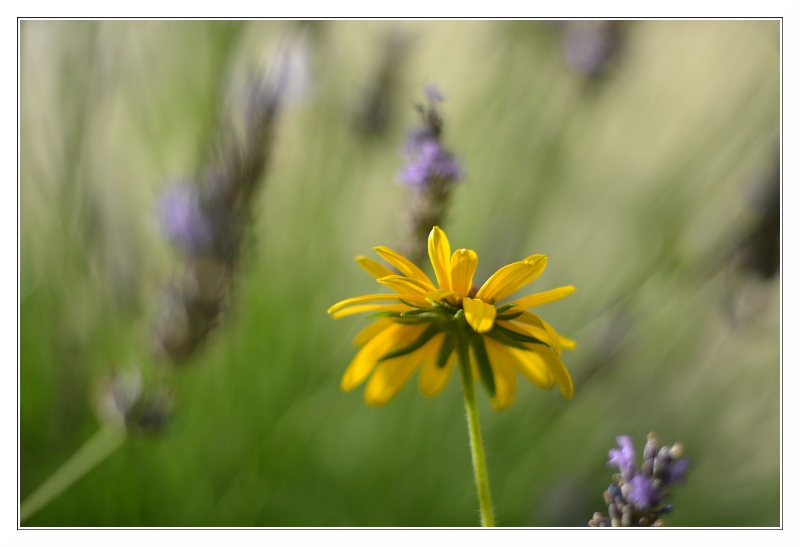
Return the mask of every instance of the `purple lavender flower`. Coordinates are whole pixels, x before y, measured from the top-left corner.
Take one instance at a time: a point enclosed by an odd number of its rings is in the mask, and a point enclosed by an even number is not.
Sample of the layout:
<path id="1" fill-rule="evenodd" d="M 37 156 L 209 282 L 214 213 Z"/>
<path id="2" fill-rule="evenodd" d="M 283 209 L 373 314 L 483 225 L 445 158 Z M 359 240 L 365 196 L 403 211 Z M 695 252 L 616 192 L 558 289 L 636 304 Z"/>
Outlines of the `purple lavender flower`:
<path id="1" fill-rule="evenodd" d="M 425 139 L 421 138 L 417 135 L 412 135 L 405 149 L 410 152 L 408 156 L 408 162 L 399 175 L 400 182 L 411 187 L 419 187 L 433 180 L 439 179 L 444 180 L 457 181 L 462 178 L 462 171 L 459 163 L 452 154 L 443 149 L 439 142 L 433 138 Z"/>
<path id="2" fill-rule="evenodd" d="M 682 484 L 685 480 L 685 474 L 691 460 L 687 458 L 682 458 L 673 464 L 668 471 L 668 480 L 670 484 Z"/>
<path id="3" fill-rule="evenodd" d="M 184 181 L 171 184 L 159 199 L 158 210 L 158 218 L 160 227 L 166 238 L 189 254 L 196 255 L 207 253 L 213 248 L 214 238 L 213 227 L 201 209 L 197 188 L 194 184 Z"/>
<path id="4" fill-rule="evenodd" d="M 463 173 L 460 163 L 454 156 L 442 146 L 441 141 L 442 120 L 439 116 L 436 104 L 443 101 L 443 96 L 434 85 L 430 84 L 425 87 L 425 95 L 428 103 L 427 108 L 419 105 L 419 110 L 423 117 L 423 125 L 414 128 L 406 133 L 406 139 L 402 154 L 406 157 L 406 165 L 398 174 L 399 182 L 417 190 L 423 190 L 438 182 L 448 184 L 463 179 Z"/>
<path id="5" fill-rule="evenodd" d="M 662 516 L 672 511 L 672 505 L 665 503 L 671 493 L 667 489 L 670 485 L 683 482 L 689 463 L 689 459 L 683 458 L 683 446 L 679 443 L 669 446 L 661 446 L 658 437 L 655 433 L 650 433 L 643 453 L 643 462 L 640 468 L 637 464 L 632 438 L 624 435 L 616 438 L 618 448 L 609 449 L 608 465 L 618 467 L 620 472 L 614 475 L 615 483 L 610 485 L 604 493 L 603 497 L 608 506 L 608 516 L 597 511 L 589 522 L 591 527 L 624 526 L 663 526 Z"/>
<path id="6" fill-rule="evenodd" d="M 630 490 L 627 496 L 628 501 L 633 504 L 641 512 L 645 512 L 651 509 L 658 501 L 658 494 L 654 489 L 651 480 L 640 474 L 636 474 L 630 481 Z"/>
<path id="7" fill-rule="evenodd" d="M 609 458 L 608 465 L 617 465 L 621 473 L 633 475 L 636 466 L 635 451 L 632 439 L 628 436 L 619 436 L 615 438 L 619 447 L 608 451 Z"/>

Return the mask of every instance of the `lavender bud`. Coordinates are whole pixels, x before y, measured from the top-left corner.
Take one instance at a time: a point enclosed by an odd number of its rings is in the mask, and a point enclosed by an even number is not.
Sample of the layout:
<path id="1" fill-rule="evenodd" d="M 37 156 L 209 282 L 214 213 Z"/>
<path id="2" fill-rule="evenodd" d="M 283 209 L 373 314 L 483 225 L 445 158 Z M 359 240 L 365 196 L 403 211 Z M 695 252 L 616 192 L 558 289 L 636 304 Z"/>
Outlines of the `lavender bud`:
<path id="1" fill-rule="evenodd" d="M 665 446 L 659 450 L 658 454 L 655 459 L 654 464 L 653 475 L 659 477 L 665 476 L 672 462 L 672 461 L 669 455 L 669 447 Z"/>
<path id="2" fill-rule="evenodd" d="M 650 458 L 644 461 L 642 465 L 642 472 L 644 476 L 651 477 L 653 476 L 654 464 L 654 459 Z"/>
<path id="3" fill-rule="evenodd" d="M 644 459 L 650 459 L 655 458 L 658 452 L 660 446 L 660 442 L 657 434 L 653 432 L 648 434 L 647 439 L 643 453 Z"/>
<path id="4" fill-rule="evenodd" d="M 620 520 L 621 526 L 626 527 L 631 527 L 633 520 L 633 514 L 632 510 L 630 506 L 625 506 L 623 509 L 623 514 Z"/>

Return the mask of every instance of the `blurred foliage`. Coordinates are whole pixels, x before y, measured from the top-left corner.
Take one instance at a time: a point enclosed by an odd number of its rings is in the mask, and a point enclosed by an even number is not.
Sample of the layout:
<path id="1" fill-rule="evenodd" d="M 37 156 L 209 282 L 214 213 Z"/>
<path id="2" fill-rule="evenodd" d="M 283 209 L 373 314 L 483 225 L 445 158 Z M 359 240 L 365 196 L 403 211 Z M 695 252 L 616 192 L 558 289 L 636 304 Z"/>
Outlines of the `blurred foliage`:
<path id="1" fill-rule="evenodd" d="M 776 526 L 780 524 L 780 278 L 754 275 L 731 257 L 762 214 L 752 201 L 760 179 L 776 174 L 780 80 L 779 21 L 620 21 L 613 55 L 600 73 L 576 73 L 564 55 L 567 32 L 557 23 L 536 21 L 22 21 L 20 37 L 20 495 L 23 500 L 99 428 L 90 397 L 99 378 L 132 363 L 161 374 L 150 353 L 152 320 L 179 258 L 157 231 L 154 203 L 170 178 L 197 175 L 228 90 L 239 74 L 264 63 L 285 36 L 303 36 L 311 80 L 290 99 L 277 124 L 274 154 L 263 182 L 230 309 L 202 352 L 169 377 L 177 394 L 174 418 L 159 434 L 133 435 L 123 447 L 25 525 L 42 526 L 475 526 L 478 517 L 459 382 L 454 378 L 439 397 L 425 400 L 411 381 L 393 402 L 377 410 L 364 404 L 360 391 L 343 394 L 338 381 L 355 350 L 350 341 L 365 319 L 331 320 L 324 312 L 334 301 L 374 290 L 373 282 L 352 260 L 377 245 L 400 246 L 406 190 L 395 183 L 404 131 L 417 120 L 413 106 L 429 82 L 443 92 L 444 141 L 467 170 L 445 227 L 453 246 L 475 249 L 481 259 L 476 279 L 535 252 L 549 255 L 549 266 L 530 293 L 572 283 L 578 292 L 546 309 L 547 320 L 579 345 L 563 357 L 577 384 L 572 402 L 521 381 L 516 401 L 506 412 L 492 413 L 485 393 L 478 393 L 498 523 L 505 526 L 586 526 L 611 479 L 605 463 L 616 434 L 641 439 L 652 429 L 667 443 L 682 441 L 692 462 L 686 485 L 676 489 L 667 526 Z M 385 43 L 397 34 L 403 37 L 402 57 L 394 56 L 381 131 L 363 132 L 363 114 L 372 90 L 386 88 Z"/>

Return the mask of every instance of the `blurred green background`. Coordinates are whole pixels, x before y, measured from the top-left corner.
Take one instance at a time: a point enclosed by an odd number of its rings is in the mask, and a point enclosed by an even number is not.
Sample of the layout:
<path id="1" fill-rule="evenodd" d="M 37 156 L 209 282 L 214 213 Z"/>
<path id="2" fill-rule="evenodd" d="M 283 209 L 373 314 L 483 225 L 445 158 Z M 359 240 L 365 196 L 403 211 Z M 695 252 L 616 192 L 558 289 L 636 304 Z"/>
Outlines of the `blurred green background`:
<path id="1" fill-rule="evenodd" d="M 623 21 L 615 25 L 600 75 L 581 73 L 565 54 L 582 29 L 544 21 L 28 21 L 20 24 L 20 499 L 24 499 L 100 428 L 91 397 L 100 378 L 128 366 L 157 371 L 148 347 L 163 288 L 182 260 L 159 233 L 155 213 L 158 197 L 172 177 L 193 177 L 201 166 L 227 90 L 238 75 L 268 62 L 279 43 L 294 43 L 296 84 L 277 122 L 272 159 L 252 206 L 253 220 L 229 311 L 198 355 L 167 378 L 177 394 L 174 415 L 164 430 L 130 437 L 122 447 L 25 524 L 33 526 L 475 526 L 478 518 L 460 385 L 455 375 L 441 395 L 429 400 L 417 393 L 415 377 L 388 406 L 371 409 L 362 400 L 363 389 L 342 393 L 338 381 L 355 352 L 351 339 L 368 321 L 362 316 L 333 321 L 324 311 L 342 298 L 376 292 L 377 286 L 352 260 L 377 245 L 402 246 L 407 190 L 396 183 L 404 132 L 419 122 L 414 107 L 430 82 L 443 92 L 444 144 L 461 159 L 466 172 L 444 226 L 454 248 L 472 248 L 481 257 L 476 280 L 535 252 L 549 255 L 548 270 L 522 295 L 569 284 L 578 287 L 574 295 L 540 310 L 549 322 L 579 345 L 563 357 L 577 384 L 573 401 L 521 381 L 511 408 L 495 414 L 482 390 L 479 400 L 496 512 L 500 526 L 585 526 L 594 511 L 604 511 L 602 493 L 612 479 L 605 462 L 616 435 L 629 434 L 641 451 L 648 431 L 657 431 L 664 443 L 683 442 L 692 461 L 686 485 L 676 487 L 667 526 L 776 526 L 780 525 L 780 281 L 760 269 L 775 264 L 763 244 L 740 251 L 764 216 L 763 189 L 776 186 L 780 107 L 780 21 Z M 366 134 L 361 122 L 380 71 L 392 75 L 384 97 L 389 113 L 382 133 Z M 386 67 L 387 36 L 405 43 Z"/>

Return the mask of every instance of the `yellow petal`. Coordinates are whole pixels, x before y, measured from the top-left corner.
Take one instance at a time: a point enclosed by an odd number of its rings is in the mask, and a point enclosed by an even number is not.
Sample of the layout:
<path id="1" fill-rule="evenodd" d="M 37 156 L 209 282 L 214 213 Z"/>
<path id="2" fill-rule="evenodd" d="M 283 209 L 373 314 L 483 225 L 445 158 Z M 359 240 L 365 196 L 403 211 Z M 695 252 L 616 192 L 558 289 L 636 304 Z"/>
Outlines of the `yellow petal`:
<path id="1" fill-rule="evenodd" d="M 407 382 L 410 377 L 430 350 L 431 345 L 430 340 L 427 344 L 412 353 L 381 362 L 367 383 L 364 396 L 367 403 L 373 406 L 380 406 L 391 400 Z M 433 347 L 434 354 L 437 347 Z"/>
<path id="2" fill-rule="evenodd" d="M 536 353 L 512 348 L 512 352 L 516 358 L 513 362 L 514 366 L 534 385 L 543 389 L 547 390 L 551 389 L 554 384 L 554 379 L 548 367 L 542 358 Z"/>
<path id="3" fill-rule="evenodd" d="M 555 301 L 565 297 L 575 291 L 575 286 L 565 286 L 524 297 L 515 301 L 515 309 L 526 309 Z"/>
<path id="4" fill-rule="evenodd" d="M 371 339 L 382 331 L 395 323 L 391 318 L 382 318 L 369 324 L 357 334 L 353 341 L 355 346 L 360 347 L 370 341 Z"/>
<path id="5" fill-rule="evenodd" d="M 387 300 L 391 300 L 398 302 L 399 296 L 396 294 L 376 294 L 372 295 L 368 295 L 346 299 L 337 303 L 330 307 L 326 312 L 330 314 L 348 306 L 365 302 Z"/>
<path id="6" fill-rule="evenodd" d="M 337 319 L 351 315 L 364 312 L 381 312 L 385 311 L 392 312 L 400 312 L 412 309 L 409 305 L 402 304 L 367 304 L 354 306 L 339 310 L 332 314 L 332 319 Z"/>
<path id="7" fill-rule="evenodd" d="M 573 350 L 576 346 L 576 342 L 569 338 L 559 334 L 543 320 L 531 312 L 526 311 L 521 315 L 514 319 L 511 325 L 519 326 L 519 322 L 530 326 L 531 331 L 531 335 L 545 342 L 550 342 L 554 348 L 559 344 L 563 350 Z M 502 322 L 502 326 L 508 326 L 508 322 Z M 530 320 L 529 316 L 534 316 L 536 320 Z M 538 325 L 541 321 L 541 326 Z"/>
<path id="8" fill-rule="evenodd" d="M 521 315 L 512 320 L 517 322 L 532 326 L 538 331 L 538 334 L 534 334 L 533 336 L 549 344 L 558 356 L 562 351 L 562 347 L 560 341 L 560 337 L 552 327 L 534 313 L 527 311 L 523 311 Z M 543 339 L 540 335 L 542 331 L 545 333 L 546 337 Z"/>
<path id="9" fill-rule="evenodd" d="M 516 377 L 515 372 L 512 366 L 508 361 L 501 359 L 493 359 L 490 353 L 489 358 L 494 377 L 495 389 L 495 394 L 491 401 L 493 409 L 497 411 L 505 409 L 510 405 L 514 398 L 516 390 Z"/>
<path id="10" fill-rule="evenodd" d="M 451 291 L 450 270 L 451 270 L 450 263 L 451 254 L 449 242 L 444 232 L 435 225 L 430 233 L 428 240 L 428 252 L 440 289 Z"/>
<path id="11" fill-rule="evenodd" d="M 375 261 L 365 256 L 359 256 L 355 258 L 357 262 L 363 269 L 377 280 L 377 279 L 391 275 L 395 275 L 395 272 Z"/>
<path id="12" fill-rule="evenodd" d="M 517 349 L 498 342 L 488 337 L 484 337 L 485 343 L 491 360 L 502 360 L 509 363 L 523 374 L 531 383 L 540 388 L 548 390 L 553 386 L 554 382 L 553 378 L 546 363 L 535 353 Z"/>
<path id="13" fill-rule="evenodd" d="M 477 333 L 484 333 L 490 331 L 494 324 L 494 320 L 496 316 L 496 310 L 495 306 L 486 303 L 481 300 L 463 297 L 463 307 L 465 316 L 468 323 Z"/>
<path id="14" fill-rule="evenodd" d="M 346 391 L 351 390 L 365 380 L 377 363 L 379 359 L 389 351 L 403 344 L 412 343 L 425 327 L 418 325 L 407 326 L 395 323 L 389 326 L 372 338 L 356 355 L 346 370 L 341 381 L 341 388 Z"/>
<path id="15" fill-rule="evenodd" d="M 405 276 L 419 281 L 427 286 L 429 291 L 437 289 L 423 271 L 412 262 L 398 253 L 386 247 L 379 246 L 373 249 L 388 262 L 397 268 Z"/>
<path id="16" fill-rule="evenodd" d="M 559 335 L 559 340 L 563 349 L 567 350 L 571 350 L 575 349 L 576 345 L 575 341 L 571 339 L 561 335 Z"/>
<path id="17" fill-rule="evenodd" d="M 425 302 L 424 295 L 431 290 L 425 286 L 425 284 L 412 278 L 396 275 L 392 275 L 378 279 L 378 282 L 391 288 L 402 295 L 413 295 L 421 297 L 423 303 Z"/>
<path id="18" fill-rule="evenodd" d="M 445 336 L 437 334 L 425 347 L 432 346 L 433 350 L 425 356 L 420 365 L 422 367 L 419 373 L 419 389 L 421 393 L 427 397 L 432 397 L 440 392 L 446 386 L 454 367 L 456 360 L 456 352 L 451 353 L 444 366 L 440 367 L 436 365 L 437 358 Z"/>
<path id="19" fill-rule="evenodd" d="M 433 304 L 439 304 L 443 299 L 456 306 L 461 303 L 462 299 L 461 295 L 455 292 L 442 290 L 435 291 L 430 291 L 425 294 L 425 300 Z"/>
<path id="20" fill-rule="evenodd" d="M 528 346 L 532 352 L 539 355 L 548 367 L 563 396 L 567 399 L 571 399 L 574 393 L 574 386 L 570 375 L 562 361 L 549 349 L 543 346 L 534 344 Z"/>
<path id="21" fill-rule="evenodd" d="M 496 302 L 515 292 L 535 279 L 544 271 L 547 260 L 546 255 L 533 255 L 520 262 L 516 262 L 503 267 L 492 275 L 484 284 L 475 297 L 486 302 Z"/>
<path id="22" fill-rule="evenodd" d="M 453 253 L 451 261 L 451 284 L 452 290 L 463 296 L 467 296 L 472 288 L 474 274 L 478 263 L 478 259 L 477 255 L 474 251 L 466 249 L 459 249 Z"/>
<path id="23" fill-rule="evenodd" d="M 552 343 L 552 348 L 556 354 L 560 356 L 562 352 L 562 346 L 560 341 L 560 337 L 557 333 L 547 322 L 540 318 L 539 318 L 543 325 Z"/>

